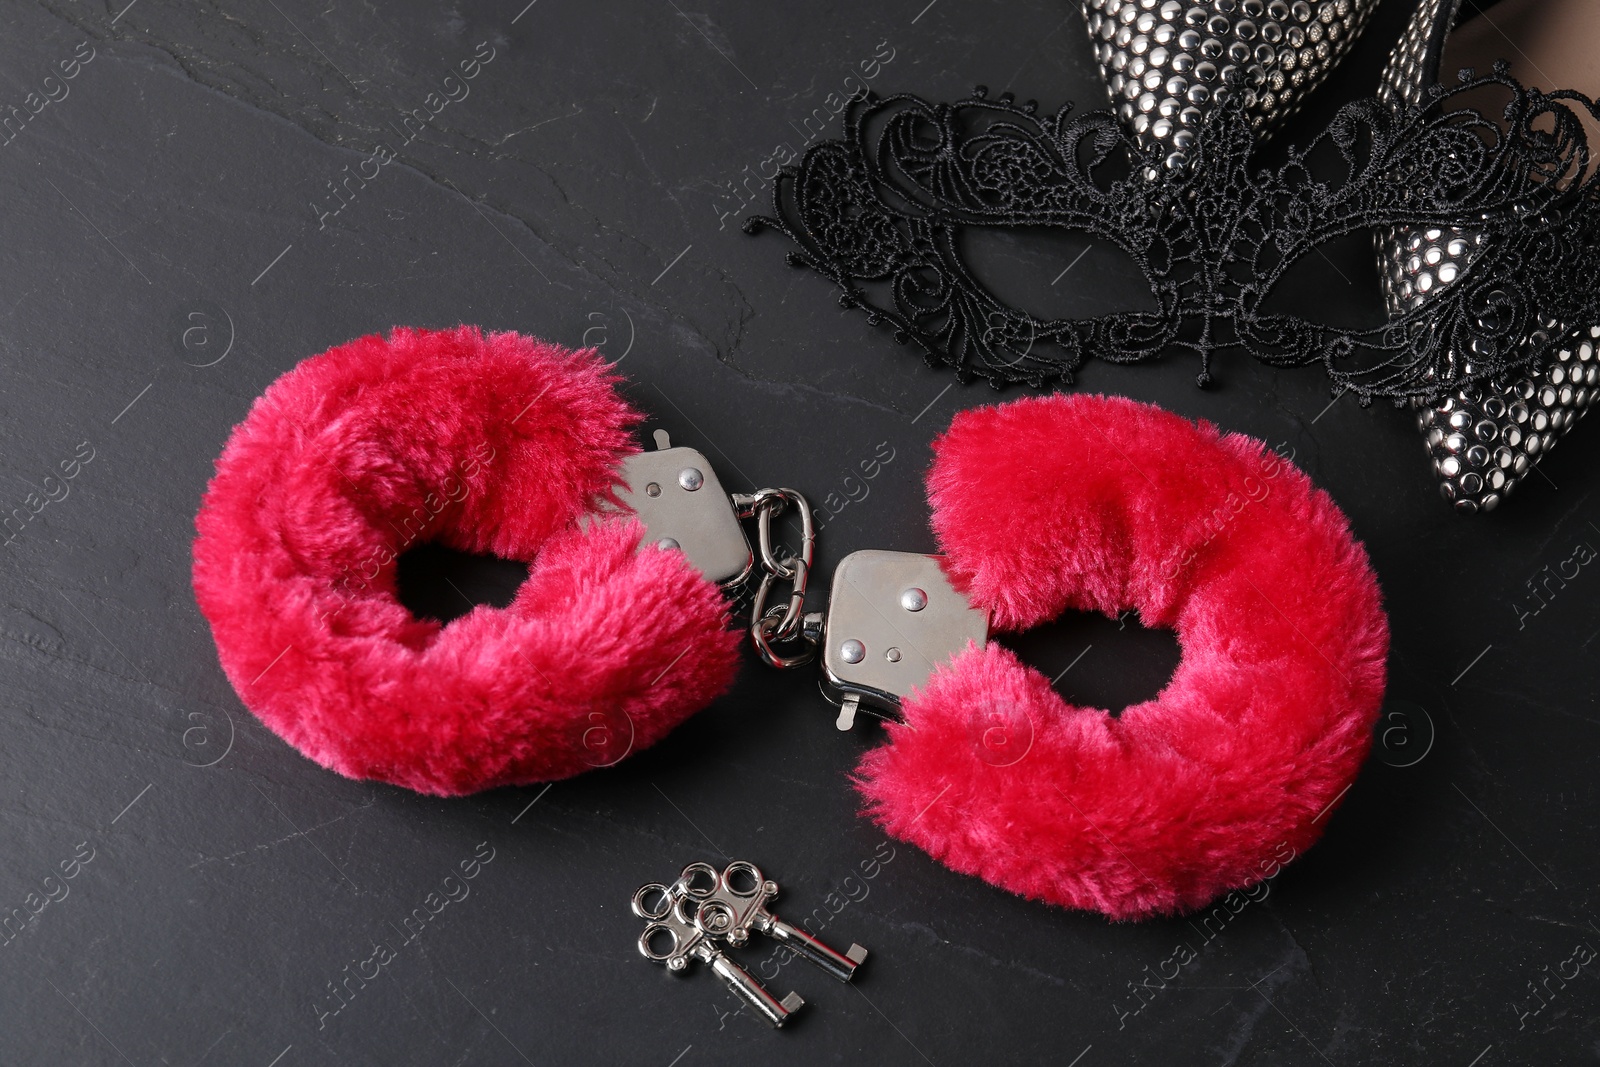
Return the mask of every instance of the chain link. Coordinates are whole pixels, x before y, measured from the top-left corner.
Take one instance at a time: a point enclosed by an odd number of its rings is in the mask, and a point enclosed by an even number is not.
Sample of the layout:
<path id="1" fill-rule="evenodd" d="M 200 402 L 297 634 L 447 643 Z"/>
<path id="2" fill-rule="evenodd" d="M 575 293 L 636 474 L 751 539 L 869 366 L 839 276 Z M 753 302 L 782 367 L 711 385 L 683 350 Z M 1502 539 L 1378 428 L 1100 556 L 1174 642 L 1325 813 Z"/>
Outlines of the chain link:
<path id="1" fill-rule="evenodd" d="M 733 503 L 741 519 L 755 519 L 757 523 L 761 578 L 751 605 L 750 636 L 762 658 L 770 666 L 782 668 L 799 667 L 815 658 L 817 641 L 804 627 L 804 600 L 812 564 L 815 535 L 811 511 L 806 500 L 798 491 L 787 488 L 763 488 L 752 494 L 733 494 Z M 797 553 L 781 545 L 781 551 L 774 549 L 772 527 L 774 518 L 785 512 L 793 504 L 801 523 L 801 544 Z M 768 606 L 775 586 L 781 580 L 789 585 L 788 604 Z M 786 654 L 776 646 L 800 644 L 798 651 Z"/>

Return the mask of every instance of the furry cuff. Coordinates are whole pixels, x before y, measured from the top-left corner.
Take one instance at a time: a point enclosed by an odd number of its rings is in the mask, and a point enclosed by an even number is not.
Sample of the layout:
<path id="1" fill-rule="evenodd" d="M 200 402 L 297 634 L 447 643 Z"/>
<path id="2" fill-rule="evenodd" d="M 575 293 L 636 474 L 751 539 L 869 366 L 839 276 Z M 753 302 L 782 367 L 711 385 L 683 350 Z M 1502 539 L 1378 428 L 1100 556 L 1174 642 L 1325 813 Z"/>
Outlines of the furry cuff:
<path id="1" fill-rule="evenodd" d="M 575 353 L 514 333 L 485 334 L 466 326 L 441 332 L 396 328 L 388 337 L 366 336 L 307 360 L 274 382 L 231 435 L 198 514 L 193 576 L 198 601 L 213 630 L 223 668 L 242 700 L 268 727 L 317 763 L 351 777 L 381 780 L 438 796 L 566 777 L 648 746 L 728 687 L 738 658 L 722 593 L 675 552 L 639 547 L 640 526 L 623 515 L 579 526 L 598 500 L 614 499 L 615 471 L 639 416 L 615 393 L 615 376 L 593 351 Z M 447 625 L 412 617 L 396 598 L 396 560 L 409 547 L 426 541 L 529 563 L 529 577 L 505 610 L 483 605 Z"/>
<path id="2" fill-rule="evenodd" d="M 1313 844 L 1365 758 L 1384 689 L 1388 631 L 1375 575 L 1340 510 L 1306 476 L 1256 441 L 1125 399 L 1056 395 L 964 412 L 940 440 L 928 479 L 935 528 L 953 579 L 1002 631 L 1027 629 L 1068 611 L 1138 612 L 1144 624 L 1176 630 L 1183 661 L 1158 698 L 1112 714 L 1066 704 L 1044 676 L 998 645 L 970 649 L 942 668 L 904 706 L 904 723 L 889 726 L 890 743 L 865 756 L 858 775 L 869 813 L 888 830 L 957 869 L 1028 897 L 1126 919 L 1191 910 L 1276 872 L 1279 863 Z"/>

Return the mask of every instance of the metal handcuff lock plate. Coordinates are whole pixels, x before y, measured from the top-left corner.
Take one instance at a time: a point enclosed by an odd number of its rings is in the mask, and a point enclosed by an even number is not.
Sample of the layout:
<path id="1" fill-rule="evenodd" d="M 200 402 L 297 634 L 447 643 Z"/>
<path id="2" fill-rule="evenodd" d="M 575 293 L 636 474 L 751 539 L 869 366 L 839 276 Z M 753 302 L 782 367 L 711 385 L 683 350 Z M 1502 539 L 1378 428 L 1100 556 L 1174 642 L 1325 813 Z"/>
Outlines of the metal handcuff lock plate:
<path id="1" fill-rule="evenodd" d="M 850 730 L 859 707 L 880 713 L 896 713 L 913 688 L 923 685 L 937 666 L 947 662 L 971 643 L 984 647 L 988 634 L 988 612 L 975 607 L 950 584 L 937 555 L 864 549 L 846 556 L 835 569 L 822 635 L 823 692 L 841 708 L 835 725 L 841 730 Z"/>
<path id="2" fill-rule="evenodd" d="M 617 497 L 636 514 L 646 527 L 645 543 L 682 550 L 692 564 L 714 583 L 737 586 L 750 573 L 754 560 L 752 549 L 732 502 L 705 454 L 688 447 L 672 447 L 665 431 L 655 431 L 657 449 L 628 455 L 621 464 L 622 487 Z"/>

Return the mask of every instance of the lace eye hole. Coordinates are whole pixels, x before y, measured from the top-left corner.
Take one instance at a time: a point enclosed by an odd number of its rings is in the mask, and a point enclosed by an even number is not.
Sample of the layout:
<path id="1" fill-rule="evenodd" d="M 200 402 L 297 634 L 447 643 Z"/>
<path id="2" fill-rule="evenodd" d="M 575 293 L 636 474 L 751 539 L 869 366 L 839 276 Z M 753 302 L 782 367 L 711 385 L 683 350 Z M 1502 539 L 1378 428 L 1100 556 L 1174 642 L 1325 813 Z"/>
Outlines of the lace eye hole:
<path id="1" fill-rule="evenodd" d="M 966 227 L 958 236 L 958 250 L 963 265 L 985 291 L 1009 307 L 1041 321 L 1086 319 L 1126 312 L 1154 312 L 1158 309 L 1143 268 L 1132 256 L 1111 241 L 1085 232 L 1039 225 L 1034 226 Z"/>
<path id="2" fill-rule="evenodd" d="M 1263 315 L 1292 317 L 1346 331 L 1363 331 L 1381 327 L 1389 318 L 1380 270 L 1393 275 L 1395 269 L 1388 236 L 1369 229 L 1362 229 L 1305 247 L 1262 279 L 1270 286 L 1257 311 Z M 1390 290 L 1399 295 L 1398 276 L 1388 278 Z M 1415 283 L 1421 275 L 1412 274 Z"/>

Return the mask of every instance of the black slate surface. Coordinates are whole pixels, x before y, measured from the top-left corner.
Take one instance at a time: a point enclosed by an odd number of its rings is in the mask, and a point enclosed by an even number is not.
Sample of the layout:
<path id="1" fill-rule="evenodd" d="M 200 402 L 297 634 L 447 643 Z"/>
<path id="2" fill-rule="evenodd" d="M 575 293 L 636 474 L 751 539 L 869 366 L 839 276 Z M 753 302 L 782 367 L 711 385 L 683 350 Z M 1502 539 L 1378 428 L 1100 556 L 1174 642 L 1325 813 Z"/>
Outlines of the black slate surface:
<path id="1" fill-rule="evenodd" d="M 783 265 L 783 241 L 738 232 L 775 146 L 802 147 L 863 62 L 877 61 L 872 87 L 955 99 L 978 82 L 1044 103 L 1101 100 L 1075 4 L 944 0 L 865 4 L 584 4 L 572 0 L 357 3 L 298 0 L 39 0 L 0 8 L 0 347 L 0 505 L 13 509 L 66 459 L 79 473 L 9 544 L 0 578 L 0 912 L 44 906 L 0 946 L 0 1063 L 192 1064 L 825 1063 L 1568 1064 L 1600 1060 L 1600 964 L 1574 962 L 1599 943 L 1595 568 L 1566 563 L 1600 543 L 1592 457 L 1600 426 L 1580 425 L 1501 514 L 1463 522 L 1439 501 L 1408 418 L 1329 399 L 1324 379 L 1223 358 L 1214 390 L 1195 389 L 1191 362 L 1087 369 L 1081 388 L 1128 394 L 1283 445 L 1347 509 L 1383 580 L 1394 631 L 1389 709 L 1373 757 L 1318 844 L 1227 921 L 1120 924 L 1028 903 L 951 872 L 859 819 L 846 775 L 872 735 L 840 736 L 810 679 L 746 664 L 733 692 L 655 749 L 579 780 L 445 801 L 336 777 L 303 759 L 249 717 L 223 678 L 188 582 L 193 515 L 215 456 L 255 395 L 305 355 L 396 323 L 514 328 L 621 358 L 631 396 L 682 442 L 708 451 L 731 488 L 793 484 L 817 502 L 847 500 L 846 476 L 886 441 L 895 459 L 824 526 L 818 569 L 861 547 L 931 549 L 920 482 L 931 439 L 958 409 L 996 400 L 987 386 L 958 386 L 836 304 L 826 282 Z M 676 979 L 636 957 L 628 894 L 693 859 L 753 859 L 783 883 L 790 912 L 836 907 L 823 936 L 873 950 L 854 989 L 795 964 L 773 986 L 807 996 L 806 1013 L 782 1034 L 757 1026 L 707 973 Z M 1027 655 L 1054 672 L 1069 698 L 1116 706 L 1157 692 L 1177 657 L 1170 637 L 1072 618 L 1027 641 Z M 1341 99 L 1365 91 L 1406 13 L 1390 0 L 1348 63 L 1292 128 L 1316 129 Z M 1379 306 L 1369 252 L 1352 247 L 1337 279 L 1307 279 L 1301 295 L 1357 317 Z M 479 859 L 469 892 L 408 939 L 396 930 L 458 864 Z M 1017 241 L 994 257 L 999 285 L 1064 267 L 1055 251 Z M 1127 299 L 1111 271 L 1081 271 L 1058 287 L 1067 308 Z M 402 119 L 476 55 L 471 91 L 407 131 Z M 329 184 L 362 167 L 382 141 L 396 152 L 336 215 Z M 375 958 L 382 975 L 336 1001 L 331 986 Z M 59 96 L 25 119 L 29 92 Z"/>

